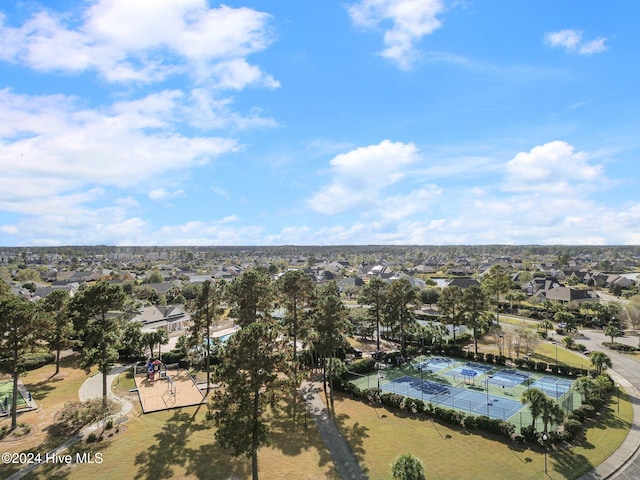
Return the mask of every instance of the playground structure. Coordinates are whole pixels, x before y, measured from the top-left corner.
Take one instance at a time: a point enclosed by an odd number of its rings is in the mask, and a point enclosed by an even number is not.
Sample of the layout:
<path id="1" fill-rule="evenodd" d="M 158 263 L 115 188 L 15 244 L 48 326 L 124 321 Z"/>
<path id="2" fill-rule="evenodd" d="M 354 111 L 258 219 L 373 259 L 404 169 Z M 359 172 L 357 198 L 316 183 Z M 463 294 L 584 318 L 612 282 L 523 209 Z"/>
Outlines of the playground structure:
<path id="1" fill-rule="evenodd" d="M 181 407 L 198 405 L 206 402 L 206 398 L 198 387 L 194 378 L 185 370 L 179 368 L 178 364 L 167 365 L 158 360 L 150 360 L 143 366 L 134 365 L 134 378 L 143 413 L 147 413 Z"/>

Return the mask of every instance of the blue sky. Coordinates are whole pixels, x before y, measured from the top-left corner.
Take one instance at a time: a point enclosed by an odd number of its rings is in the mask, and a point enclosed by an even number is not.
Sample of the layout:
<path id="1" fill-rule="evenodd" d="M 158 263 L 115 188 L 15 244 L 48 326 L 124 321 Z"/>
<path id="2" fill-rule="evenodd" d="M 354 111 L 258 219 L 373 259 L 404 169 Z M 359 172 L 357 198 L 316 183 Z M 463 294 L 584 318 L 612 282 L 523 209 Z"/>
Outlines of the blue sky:
<path id="1" fill-rule="evenodd" d="M 636 23 L 640 9 L 636 1 L 600 2 L 541 0 L 486 1 L 474 0 L 229 1 L 221 4 L 200 0 L 54 0 L 3 2 L 0 10 L 0 246 L 102 244 L 125 245 L 414 244 L 640 244 L 639 100 L 640 36 Z"/>

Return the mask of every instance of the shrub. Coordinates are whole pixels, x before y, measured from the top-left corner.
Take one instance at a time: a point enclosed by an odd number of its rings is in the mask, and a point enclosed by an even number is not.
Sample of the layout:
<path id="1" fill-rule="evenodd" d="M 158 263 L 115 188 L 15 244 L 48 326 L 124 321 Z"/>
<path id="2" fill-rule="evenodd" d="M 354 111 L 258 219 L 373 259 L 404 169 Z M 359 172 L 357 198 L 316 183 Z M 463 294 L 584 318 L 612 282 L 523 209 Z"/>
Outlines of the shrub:
<path id="1" fill-rule="evenodd" d="M 536 430 L 534 426 L 528 425 L 529 426 L 522 427 L 521 430 L 521 434 L 524 438 L 526 442 L 536 442 L 537 440 L 537 434 Z"/>
<path id="2" fill-rule="evenodd" d="M 34 370 L 53 362 L 55 359 L 55 354 L 48 352 L 35 352 L 27 353 L 22 356 L 24 369 L 27 370 Z"/>
<path id="3" fill-rule="evenodd" d="M 524 365 L 525 361 L 524 359 L 520 358 L 516 358 L 515 360 L 514 358 L 514 363 L 516 366 L 516 367 L 520 368 Z"/>
<path id="4" fill-rule="evenodd" d="M 386 393 L 381 395 L 380 399 L 382 404 L 389 408 L 396 409 L 400 409 L 404 398 L 402 395 L 391 393 Z"/>
<path id="5" fill-rule="evenodd" d="M 536 367 L 536 363 L 534 360 L 530 359 L 526 359 L 525 362 L 526 367 L 530 369 L 530 370 L 534 370 Z"/>
<path id="6" fill-rule="evenodd" d="M 545 362 L 544 362 L 541 361 L 536 363 L 535 368 L 537 371 L 544 372 L 547 370 L 548 366 L 549 365 Z"/>
<path id="7" fill-rule="evenodd" d="M 366 390 L 365 394 L 365 398 L 371 403 L 377 403 L 381 401 L 381 389 L 377 388 L 378 387 L 374 387 L 367 390 Z"/>
<path id="8" fill-rule="evenodd" d="M 465 413 L 454 410 L 439 407 L 435 407 L 433 410 L 434 417 L 448 424 L 455 425 L 461 425 L 464 418 L 465 418 Z"/>
<path id="9" fill-rule="evenodd" d="M 374 371 L 375 367 L 375 361 L 372 357 L 367 359 L 363 359 L 353 362 L 349 367 L 349 371 L 359 374 L 365 374 Z"/>
<path id="10" fill-rule="evenodd" d="M 589 404 L 582 404 L 579 408 L 574 411 L 575 412 L 580 412 L 583 414 L 584 418 L 593 418 L 595 415 L 595 408 L 593 405 Z"/>
<path id="11" fill-rule="evenodd" d="M 574 438 L 580 432 L 582 428 L 582 422 L 574 419 L 568 419 L 564 424 L 564 430 L 566 434 L 570 435 L 570 439 Z"/>
<path id="12" fill-rule="evenodd" d="M 485 362 L 490 363 L 494 363 L 495 359 L 495 355 L 491 353 L 487 353 L 486 355 L 485 353 Z"/>
<path id="13" fill-rule="evenodd" d="M 180 363 L 183 359 L 185 355 L 182 351 L 175 350 L 171 350 L 171 351 L 163 353 L 162 356 L 162 361 L 166 364 L 171 364 Z"/>

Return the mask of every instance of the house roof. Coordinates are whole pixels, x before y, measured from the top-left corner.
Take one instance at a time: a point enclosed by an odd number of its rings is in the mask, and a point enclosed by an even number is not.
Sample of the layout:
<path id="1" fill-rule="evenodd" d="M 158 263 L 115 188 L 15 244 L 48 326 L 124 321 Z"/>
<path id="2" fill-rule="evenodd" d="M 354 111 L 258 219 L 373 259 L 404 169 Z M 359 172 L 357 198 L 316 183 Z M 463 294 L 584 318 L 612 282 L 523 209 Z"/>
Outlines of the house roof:
<path id="1" fill-rule="evenodd" d="M 472 286 L 480 286 L 480 282 L 475 279 L 469 278 L 453 278 L 447 285 L 447 287 L 451 287 L 456 286 L 462 289 L 468 288 Z"/>
<path id="2" fill-rule="evenodd" d="M 556 287 L 546 292 L 546 300 L 554 300 L 568 302 L 572 301 L 589 300 L 597 298 L 597 296 L 594 291 L 589 290 L 577 289 L 569 287 Z"/>

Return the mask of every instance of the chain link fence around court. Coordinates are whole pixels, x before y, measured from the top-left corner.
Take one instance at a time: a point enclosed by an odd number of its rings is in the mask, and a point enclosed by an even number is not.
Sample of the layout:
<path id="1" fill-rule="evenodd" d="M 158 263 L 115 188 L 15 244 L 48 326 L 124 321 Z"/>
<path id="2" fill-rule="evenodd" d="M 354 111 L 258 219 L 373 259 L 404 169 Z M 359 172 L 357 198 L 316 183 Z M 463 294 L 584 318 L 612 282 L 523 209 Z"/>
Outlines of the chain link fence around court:
<path id="1" fill-rule="evenodd" d="M 567 415 L 580 406 L 582 399 L 581 395 L 573 389 L 573 380 L 548 375 L 532 377 L 529 373 L 513 369 L 504 369 L 491 372 L 486 365 L 481 365 L 485 375 L 475 383 L 475 377 L 466 377 L 462 375 L 462 362 L 451 362 L 448 369 L 449 375 L 441 370 L 433 372 L 421 367 L 417 373 L 406 368 L 391 368 L 375 371 L 369 374 L 355 374 L 351 372 L 350 381 L 363 390 L 379 388 L 383 391 L 421 400 L 426 404 L 457 410 L 469 415 L 482 415 L 514 423 L 517 433 L 523 428 L 533 424 L 533 418 L 528 407 L 520 402 L 522 394 L 530 388 L 538 388 L 550 397 L 555 398 Z M 536 431 L 542 431 L 544 426 L 541 418 L 537 418 L 535 424 Z M 559 425 L 551 424 L 546 427 L 552 431 L 558 429 Z M 479 365 L 469 365 L 473 369 Z"/>

